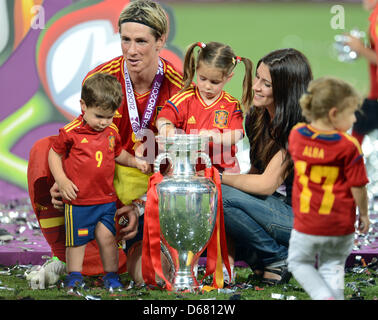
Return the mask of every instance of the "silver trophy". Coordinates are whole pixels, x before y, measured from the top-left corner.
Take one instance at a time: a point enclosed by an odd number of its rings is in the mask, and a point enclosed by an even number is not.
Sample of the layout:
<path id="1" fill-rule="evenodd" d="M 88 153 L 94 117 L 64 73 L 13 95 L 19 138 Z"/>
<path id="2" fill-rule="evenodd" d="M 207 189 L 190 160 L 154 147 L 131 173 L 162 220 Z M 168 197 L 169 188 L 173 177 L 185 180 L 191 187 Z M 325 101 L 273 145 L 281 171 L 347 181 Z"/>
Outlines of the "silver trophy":
<path id="1" fill-rule="evenodd" d="M 336 52 L 337 56 L 337 59 L 341 62 L 351 62 L 357 59 L 359 57 L 358 56 L 357 52 L 353 51 L 350 46 L 345 43 L 350 40 L 348 35 L 335 35 L 334 40 L 335 40 L 334 44 L 334 48 Z M 366 46 L 366 39 L 365 41 L 366 33 L 355 28 L 350 31 L 350 35 L 356 37 L 356 38 L 364 40 Z"/>
<path id="2" fill-rule="evenodd" d="M 160 165 L 165 158 L 170 162 L 172 167 L 170 171 L 156 187 L 159 203 L 159 216 L 161 235 L 171 247 L 177 250 L 178 256 L 175 274 L 172 283 L 174 290 L 179 291 L 185 290 L 196 291 L 198 283 L 192 272 L 194 257 L 203 250 L 211 237 L 215 226 L 217 207 L 217 188 L 211 179 L 197 175 L 195 168 L 198 160 L 203 159 L 207 167 L 211 167 L 211 161 L 207 154 L 203 151 L 208 143 L 208 138 L 197 135 L 178 134 L 172 137 L 157 137 L 158 144 L 163 148 L 163 152 L 158 155 L 154 163 L 155 172 L 159 171 Z"/>

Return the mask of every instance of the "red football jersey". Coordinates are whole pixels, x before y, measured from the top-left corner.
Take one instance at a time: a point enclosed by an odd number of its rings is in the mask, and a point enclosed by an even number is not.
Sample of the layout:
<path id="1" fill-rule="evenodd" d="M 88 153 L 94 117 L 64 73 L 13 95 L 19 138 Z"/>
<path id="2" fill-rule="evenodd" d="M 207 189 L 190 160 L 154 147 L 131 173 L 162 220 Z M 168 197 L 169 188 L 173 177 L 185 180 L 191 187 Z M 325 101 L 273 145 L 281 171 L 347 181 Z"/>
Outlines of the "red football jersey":
<path id="1" fill-rule="evenodd" d="M 123 147 L 127 151 L 132 154 L 134 154 L 135 135 L 134 136 L 130 121 L 127 102 L 124 75 L 124 57 L 120 56 L 100 65 L 88 73 L 83 82 L 94 74 L 99 72 L 111 74 L 116 77 L 122 86 L 124 98 L 120 107 L 116 112 L 113 120 L 114 124 L 118 127 Z M 156 102 L 155 114 L 148 128 L 153 130 L 154 133 L 158 132 L 155 126 L 156 115 L 162 108 L 167 100 L 182 88 L 182 74 L 175 69 L 169 62 L 161 58 L 164 70 L 164 79 L 161 85 L 157 103 Z M 141 94 L 139 94 L 134 90 L 135 99 L 138 107 L 139 118 L 142 119 L 143 115 L 151 91 Z"/>
<path id="2" fill-rule="evenodd" d="M 198 134 L 200 129 L 207 129 L 205 130 L 217 129 L 222 133 L 226 130 L 243 130 L 243 115 L 241 110 L 239 101 L 227 93 L 223 91 L 218 99 L 210 105 L 206 104 L 201 97 L 195 85 L 187 90 L 174 96 L 167 101 L 164 107 L 159 114 L 158 118 L 162 117 L 169 120 L 178 128 L 182 129 L 188 134 Z M 231 168 L 237 172 L 239 168 L 236 156 L 236 146 L 227 146 L 217 145 L 210 143 L 209 153 L 213 164 L 220 169 Z"/>
<path id="3" fill-rule="evenodd" d="M 302 122 L 293 128 L 289 137 L 289 151 L 294 162 L 295 174 L 293 186 L 292 201 L 294 216 L 294 229 L 300 232 L 315 235 L 322 235 L 335 236 L 353 233 L 356 216 L 356 207 L 350 188 L 367 185 L 368 181 L 362 153 L 360 146 L 356 139 L 345 133 L 337 131 L 321 132 Z"/>
<path id="4" fill-rule="evenodd" d="M 77 198 L 70 203 L 76 205 L 92 205 L 112 202 L 117 200 L 117 196 L 113 184 L 115 165 L 115 158 L 121 153 L 122 149 L 121 139 L 118 133 L 117 127 L 113 124 L 100 132 L 94 130 L 86 124 L 81 114 L 80 116 L 59 130 L 59 136 L 52 146 L 53 150 L 62 156 L 64 170 L 68 178 L 78 187 Z"/>

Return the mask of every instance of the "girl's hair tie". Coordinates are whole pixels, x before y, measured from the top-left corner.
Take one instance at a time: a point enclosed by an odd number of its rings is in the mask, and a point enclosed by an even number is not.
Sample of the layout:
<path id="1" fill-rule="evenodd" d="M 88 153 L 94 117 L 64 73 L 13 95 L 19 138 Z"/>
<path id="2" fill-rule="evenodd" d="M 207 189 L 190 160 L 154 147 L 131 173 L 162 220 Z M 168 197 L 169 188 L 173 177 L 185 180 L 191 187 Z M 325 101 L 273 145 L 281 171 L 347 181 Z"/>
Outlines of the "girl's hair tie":
<path id="1" fill-rule="evenodd" d="M 242 58 L 240 56 L 236 56 L 232 58 L 232 62 L 235 66 L 236 65 L 241 62 Z"/>
<path id="2" fill-rule="evenodd" d="M 197 46 L 202 47 L 200 48 L 205 48 L 206 46 L 206 44 L 202 42 L 197 42 Z"/>

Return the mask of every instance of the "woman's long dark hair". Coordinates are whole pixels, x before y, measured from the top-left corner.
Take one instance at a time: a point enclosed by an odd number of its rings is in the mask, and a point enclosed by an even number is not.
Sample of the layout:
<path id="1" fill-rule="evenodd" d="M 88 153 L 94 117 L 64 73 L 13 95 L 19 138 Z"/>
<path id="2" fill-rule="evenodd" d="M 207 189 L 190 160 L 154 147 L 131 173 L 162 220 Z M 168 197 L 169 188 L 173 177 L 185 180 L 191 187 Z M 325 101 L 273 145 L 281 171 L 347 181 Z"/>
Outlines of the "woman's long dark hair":
<path id="1" fill-rule="evenodd" d="M 293 126 L 300 121 L 304 121 L 299 103 L 300 97 L 306 90 L 309 83 L 312 79 L 312 73 L 310 65 L 307 59 L 302 53 L 295 49 L 290 48 L 273 51 L 266 55 L 258 62 L 256 70 L 262 62 L 269 68 L 272 84 L 275 109 L 275 115 L 271 120 L 267 108 L 253 107 L 247 116 L 245 125 L 250 144 L 251 173 L 262 173 L 269 162 L 276 153 L 282 149 L 287 150 L 288 138 L 290 132 Z M 292 164 L 287 166 L 285 173 L 285 178 L 292 169 Z M 289 155 L 284 161 L 290 160 Z"/>

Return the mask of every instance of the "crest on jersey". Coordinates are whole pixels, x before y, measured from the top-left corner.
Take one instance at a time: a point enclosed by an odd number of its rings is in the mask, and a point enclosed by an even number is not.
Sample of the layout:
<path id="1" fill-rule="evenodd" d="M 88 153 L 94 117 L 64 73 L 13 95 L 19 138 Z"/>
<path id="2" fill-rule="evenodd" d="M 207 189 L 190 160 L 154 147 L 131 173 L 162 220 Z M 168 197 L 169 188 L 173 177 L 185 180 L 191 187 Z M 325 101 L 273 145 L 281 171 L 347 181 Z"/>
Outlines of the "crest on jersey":
<path id="1" fill-rule="evenodd" d="M 109 149 L 112 153 L 114 151 L 115 143 L 115 135 L 114 137 L 113 133 L 109 133 L 111 134 L 108 137 L 109 145 Z"/>
<path id="2" fill-rule="evenodd" d="M 214 123 L 214 127 L 216 127 L 222 129 L 227 127 L 228 125 L 229 112 L 225 110 L 216 110 L 215 112 Z"/>

